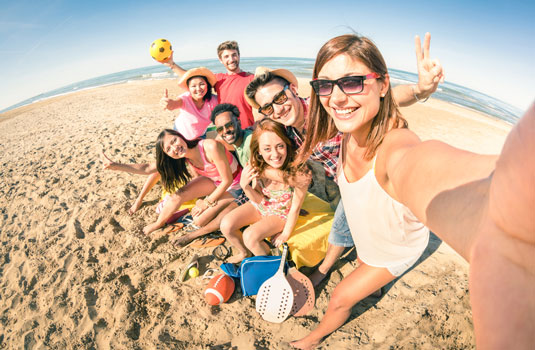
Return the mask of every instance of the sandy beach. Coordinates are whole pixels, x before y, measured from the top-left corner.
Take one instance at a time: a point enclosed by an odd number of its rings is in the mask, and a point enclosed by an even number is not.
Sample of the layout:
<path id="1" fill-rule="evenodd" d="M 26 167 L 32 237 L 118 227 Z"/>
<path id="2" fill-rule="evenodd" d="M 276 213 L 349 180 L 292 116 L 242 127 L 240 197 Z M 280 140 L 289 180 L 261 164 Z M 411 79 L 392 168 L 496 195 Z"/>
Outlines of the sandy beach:
<path id="1" fill-rule="evenodd" d="M 0 114 L 0 237 L 0 348 L 19 349 L 286 349 L 288 342 L 305 335 L 319 323 L 336 285 L 357 266 L 354 252 L 337 263 L 333 272 L 316 290 L 316 307 L 309 315 L 299 318 L 291 317 L 281 324 L 268 323 L 255 311 L 254 299 L 235 292 L 229 302 L 218 307 L 206 304 L 202 295 L 204 287 L 199 278 L 179 283 L 180 268 L 196 253 L 201 255 L 201 273 L 220 264 L 211 254 L 212 249 L 175 248 L 163 237 L 146 237 L 141 232 L 141 227 L 157 218 L 154 208 L 160 197 L 160 185 L 154 188 L 139 211 L 131 217 L 127 213 L 146 177 L 103 170 L 99 158 L 102 148 L 114 160 L 122 162 L 151 162 L 154 158 L 154 141 L 161 129 L 172 126 L 176 113 L 162 110 L 157 103 L 166 87 L 172 97 L 179 93 L 175 80 L 135 81 L 92 89 L 50 99 Z M 365 299 L 355 307 L 348 322 L 325 340 L 321 349 L 475 349 L 468 283 L 468 264 L 448 246 L 433 236 L 418 266 L 387 286 L 384 297 Z M 492 155 L 500 151 L 511 125 L 482 114 L 438 100 L 401 109 L 411 128 L 423 139 L 439 139 L 461 148 Z M 301 95 L 309 95 L 308 82 L 300 79 Z"/>

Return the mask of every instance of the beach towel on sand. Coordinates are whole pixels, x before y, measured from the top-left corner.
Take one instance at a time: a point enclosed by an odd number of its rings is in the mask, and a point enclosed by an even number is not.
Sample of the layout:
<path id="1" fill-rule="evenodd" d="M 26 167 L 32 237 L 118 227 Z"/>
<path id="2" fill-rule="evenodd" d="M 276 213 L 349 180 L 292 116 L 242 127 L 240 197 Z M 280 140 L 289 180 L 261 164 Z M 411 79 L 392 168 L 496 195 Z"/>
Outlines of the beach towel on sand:
<path id="1" fill-rule="evenodd" d="M 299 216 L 294 230 L 287 242 L 289 249 L 289 256 L 298 269 L 303 266 L 316 266 L 325 256 L 328 244 L 328 238 L 333 221 L 334 213 L 329 204 L 311 193 L 307 193 L 302 208 L 306 210 L 309 214 L 306 216 Z"/>
<path id="2" fill-rule="evenodd" d="M 328 238 L 333 221 L 334 213 L 329 204 L 311 193 L 307 193 L 302 207 L 309 213 L 305 216 L 299 216 L 294 231 L 287 242 L 289 249 L 288 255 L 295 264 L 298 269 L 303 266 L 307 266 L 311 267 L 317 265 L 325 256 L 328 244 Z M 191 201 L 182 205 L 180 209 L 189 208 L 193 208 L 196 201 Z"/>

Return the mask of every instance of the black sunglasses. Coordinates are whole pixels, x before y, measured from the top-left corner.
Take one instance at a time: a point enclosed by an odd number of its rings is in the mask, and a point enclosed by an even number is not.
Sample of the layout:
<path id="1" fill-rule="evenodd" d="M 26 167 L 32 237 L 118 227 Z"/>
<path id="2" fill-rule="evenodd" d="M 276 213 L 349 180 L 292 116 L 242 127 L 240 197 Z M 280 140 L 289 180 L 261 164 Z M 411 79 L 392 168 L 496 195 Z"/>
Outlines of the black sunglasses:
<path id="1" fill-rule="evenodd" d="M 263 106 L 258 109 L 259 113 L 260 113 L 265 116 L 270 116 L 273 112 L 274 111 L 273 104 L 281 105 L 285 103 L 288 99 L 288 97 L 285 91 L 288 89 L 289 85 L 285 85 L 283 89 L 278 93 L 275 95 L 271 103 L 269 103 Z"/>
<path id="2" fill-rule="evenodd" d="M 381 76 L 377 73 L 372 73 L 362 76 L 349 76 L 340 78 L 336 80 L 315 79 L 309 82 L 310 84 L 318 96 L 327 96 L 331 95 L 335 84 L 338 86 L 342 92 L 349 95 L 354 94 L 358 94 L 362 92 L 364 88 L 364 80 L 380 78 Z"/>
<path id="3" fill-rule="evenodd" d="M 233 129 L 235 128 L 234 121 L 229 121 L 229 122 L 223 125 L 216 128 L 216 132 L 219 134 L 223 133 L 224 129 Z"/>

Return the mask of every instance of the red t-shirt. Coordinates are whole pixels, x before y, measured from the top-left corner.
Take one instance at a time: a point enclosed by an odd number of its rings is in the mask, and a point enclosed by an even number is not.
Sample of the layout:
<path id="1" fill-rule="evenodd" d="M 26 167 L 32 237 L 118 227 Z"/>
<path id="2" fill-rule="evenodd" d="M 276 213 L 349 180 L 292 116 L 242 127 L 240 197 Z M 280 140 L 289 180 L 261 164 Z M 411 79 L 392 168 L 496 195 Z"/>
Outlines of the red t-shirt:
<path id="1" fill-rule="evenodd" d="M 244 92 L 247 86 L 254 78 L 253 74 L 246 72 L 240 72 L 242 73 L 229 75 L 225 73 L 216 73 L 217 82 L 215 86 L 215 89 L 217 93 L 219 103 L 230 103 L 238 107 L 240 114 L 241 127 L 244 129 L 254 124 L 254 119 L 251 107 L 244 98 Z"/>

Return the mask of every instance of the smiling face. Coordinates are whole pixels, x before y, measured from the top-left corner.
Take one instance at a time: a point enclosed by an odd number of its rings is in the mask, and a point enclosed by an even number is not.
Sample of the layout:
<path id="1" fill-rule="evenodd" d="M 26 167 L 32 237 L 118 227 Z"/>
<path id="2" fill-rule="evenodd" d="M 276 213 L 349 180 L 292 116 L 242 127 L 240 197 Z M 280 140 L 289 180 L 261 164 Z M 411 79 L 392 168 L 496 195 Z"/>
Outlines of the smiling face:
<path id="1" fill-rule="evenodd" d="M 239 64 L 240 60 L 240 56 L 237 50 L 227 49 L 222 51 L 219 59 L 222 64 L 224 65 L 228 72 L 229 73 L 239 73 L 240 71 Z"/>
<path id="2" fill-rule="evenodd" d="M 165 134 L 163 138 L 163 150 L 165 154 L 174 159 L 184 158 L 186 154 L 187 146 L 186 142 L 180 137 L 176 135 L 169 134 Z"/>
<path id="3" fill-rule="evenodd" d="M 284 164 L 287 156 L 287 146 L 283 140 L 275 133 L 270 131 L 264 131 L 260 136 L 258 140 L 259 148 L 259 152 L 262 157 L 267 164 L 272 167 L 277 169 L 281 168 Z"/>
<path id="4" fill-rule="evenodd" d="M 234 144 L 239 138 L 241 132 L 241 128 L 239 126 L 239 121 L 231 111 L 227 111 L 219 114 L 215 117 L 214 124 L 218 133 L 224 141 L 230 144 Z"/>
<path id="5" fill-rule="evenodd" d="M 270 118 L 281 123 L 286 126 L 292 126 L 298 128 L 302 128 L 304 124 L 304 111 L 300 100 L 297 94 L 297 90 L 294 85 L 290 84 L 288 89 L 284 92 L 288 98 L 287 101 L 279 105 L 280 104 L 272 103 L 273 113 L 267 117 Z M 257 89 L 255 96 L 255 100 L 260 106 L 264 106 L 273 102 L 274 98 L 284 90 L 285 82 L 280 79 L 275 79 Z"/>
<path id="6" fill-rule="evenodd" d="M 380 97 L 385 94 L 388 89 L 389 79 L 387 74 L 383 80 L 373 79 L 365 80 L 363 90 L 360 94 L 348 95 L 341 91 L 338 86 L 334 86 L 331 96 L 319 96 L 321 104 L 332 119 L 339 131 L 349 133 L 367 133 L 370 129 L 373 118 L 378 114 L 380 103 Z M 342 77 L 357 75 L 366 75 L 373 72 L 364 63 L 345 54 L 340 54 L 327 61 L 318 73 L 318 79 L 336 80 Z"/>
<path id="7" fill-rule="evenodd" d="M 203 77 L 194 77 L 188 80 L 188 88 L 191 95 L 194 100 L 202 100 L 205 95 L 206 95 L 208 88 L 206 81 Z"/>

